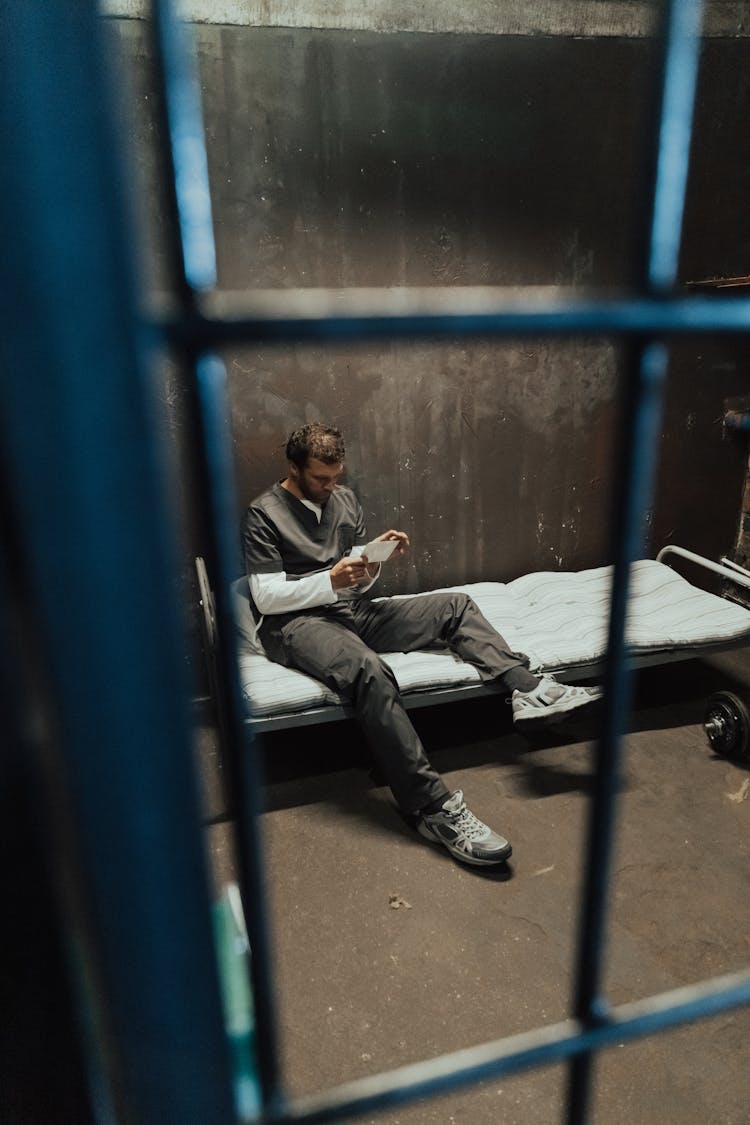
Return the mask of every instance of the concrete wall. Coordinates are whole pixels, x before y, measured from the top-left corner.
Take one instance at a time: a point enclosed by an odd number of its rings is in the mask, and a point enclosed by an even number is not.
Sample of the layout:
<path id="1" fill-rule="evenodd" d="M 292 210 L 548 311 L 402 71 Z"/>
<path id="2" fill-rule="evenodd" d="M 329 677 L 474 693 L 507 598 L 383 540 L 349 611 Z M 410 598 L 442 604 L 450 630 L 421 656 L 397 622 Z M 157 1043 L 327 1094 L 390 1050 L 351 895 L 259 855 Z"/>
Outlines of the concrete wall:
<path id="1" fill-rule="evenodd" d="M 407 32 L 580 37 L 623 37 L 652 35 L 661 0 L 533 0 L 471 0 L 459 6 L 454 0 L 326 0 L 177 0 L 176 6 L 182 17 L 189 22 L 262 27 L 292 27 L 340 30 L 370 30 L 386 33 Z M 746 0 L 707 0 L 703 7 L 702 34 L 712 36 L 744 36 L 750 27 L 750 3 Z M 151 0 L 100 0 L 100 9 L 110 17 L 147 18 Z"/>
<path id="2" fill-rule="evenodd" d="M 647 36 L 498 35 L 238 26 L 203 24 L 195 28 L 203 90 L 221 287 L 228 289 L 408 285 L 623 286 L 632 275 L 654 44 Z M 391 571 L 383 589 L 394 592 L 481 579 L 508 579 L 531 569 L 578 568 L 608 562 L 608 528 L 620 353 L 612 341 L 527 341 L 236 348 L 228 350 L 238 487 L 242 505 L 284 471 L 282 446 L 290 428 L 317 417 L 341 424 L 349 440 L 349 476 L 362 498 L 373 534 L 391 525 L 409 530 L 415 545 L 410 559 Z M 682 341 L 674 350 L 657 491 L 649 522 L 653 550 L 669 539 L 713 555 L 732 547 L 738 519 L 745 461 L 744 443 L 721 426 L 725 399 L 746 392 L 746 349 L 729 340 Z M 683 262 L 683 279 L 749 271 L 750 229 L 747 207 L 750 170 L 745 113 L 750 71 L 746 39 L 705 40 Z M 153 105 L 144 22 L 114 19 L 112 29 L 133 87 L 132 135 L 136 180 L 154 189 Z M 163 279 L 158 209 L 146 215 L 152 283 Z"/>

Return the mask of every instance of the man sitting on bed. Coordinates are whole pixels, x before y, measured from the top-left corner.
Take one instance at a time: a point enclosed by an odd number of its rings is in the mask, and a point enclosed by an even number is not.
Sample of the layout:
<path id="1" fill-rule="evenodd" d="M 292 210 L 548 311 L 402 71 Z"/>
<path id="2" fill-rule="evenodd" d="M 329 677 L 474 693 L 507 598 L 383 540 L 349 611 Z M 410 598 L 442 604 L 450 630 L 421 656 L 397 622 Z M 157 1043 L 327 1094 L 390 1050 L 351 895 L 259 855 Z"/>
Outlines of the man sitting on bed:
<path id="1" fill-rule="evenodd" d="M 287 444 L 288 476 L 255 499 L 245 513 L 241 532 L 252 599 L 261 617 L 258 636 L 270 660 L 300 670 L 323 682 L 352 706 L 374 756 L 398 804 L 424 838 L 444 845 L 455 858 L 476 865 L 502 864 L 511 854 L 511 844 L 469 812 L 460 790 L 451 794 L 429 761 L 401 701 L 396 679 L 377 653 L 421 650 L 439 640 L 477 669 L 483 682 L 499 682 L 511 695 L 513 720 L 519 730 L 548 722 L 594 702 L 602 691 L 559 684 L 551 678 L 532 675 L 525 655 L 513 652 L 466 594 L 453 592 L 428 594 L 406 599 L 375 601 L 366 596 L 381 568 L 356 551 L 368 542 L 362 508 L 352 490 L 338 482 L 344 467 L 345 450 L 341 432 L 335 428 L 312 422 L 291 434 Z M 403 555 L 410 545 L 406 532 L 391 529 L 378 536 L 377 542 L 395 542 L 394 554 Z"/>

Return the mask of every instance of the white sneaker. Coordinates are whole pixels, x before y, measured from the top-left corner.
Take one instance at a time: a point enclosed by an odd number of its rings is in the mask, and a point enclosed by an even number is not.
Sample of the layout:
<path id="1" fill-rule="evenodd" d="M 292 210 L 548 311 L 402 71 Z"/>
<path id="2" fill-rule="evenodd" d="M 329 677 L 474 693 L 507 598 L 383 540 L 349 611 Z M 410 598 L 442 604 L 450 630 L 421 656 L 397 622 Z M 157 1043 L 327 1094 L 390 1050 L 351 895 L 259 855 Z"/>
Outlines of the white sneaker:
<path id="1" fill-rule="evenodd" d="M 445 800 L 441 810 L 437 813 L 421 815 L 417 823 L 417 830 L 425 839 L 443 844 L 456 859 L 474 865 L 490 865 L 504 863 L 511 855 L 512 849 L 508 840 L 496 833 L 480 820 L 467 808 L 462 791 L 458 790 Z"/>
<path id="2" fill-rule="evenodd" d="M 585 688 L 578 686 L 560 684 L 550 676 L 543 676 L 536 688 L 529 692 L 513 691 L 511 699 L 514 724 L 523 730 L 552 723 L 561 716 L 588 706 L 602 697 L 603 689 L 599 687 Z"/>

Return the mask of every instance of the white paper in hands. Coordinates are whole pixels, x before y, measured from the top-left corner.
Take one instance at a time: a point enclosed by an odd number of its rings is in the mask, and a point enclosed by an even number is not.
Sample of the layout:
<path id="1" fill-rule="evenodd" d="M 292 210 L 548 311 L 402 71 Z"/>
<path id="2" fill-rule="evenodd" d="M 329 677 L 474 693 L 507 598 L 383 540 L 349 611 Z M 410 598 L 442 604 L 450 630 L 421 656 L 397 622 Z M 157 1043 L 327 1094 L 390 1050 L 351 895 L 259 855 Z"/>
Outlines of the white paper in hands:
<path id="1" fill-rule="evenodd" d="M 353 547 L 350 553 L 351 557 L 359 557 L 363 555 L 367 557 L 368 563 L 378 563 L 386 561 L 391 555 L 398 545 L 399 540 L 374 540 L 363 546 Z"/>

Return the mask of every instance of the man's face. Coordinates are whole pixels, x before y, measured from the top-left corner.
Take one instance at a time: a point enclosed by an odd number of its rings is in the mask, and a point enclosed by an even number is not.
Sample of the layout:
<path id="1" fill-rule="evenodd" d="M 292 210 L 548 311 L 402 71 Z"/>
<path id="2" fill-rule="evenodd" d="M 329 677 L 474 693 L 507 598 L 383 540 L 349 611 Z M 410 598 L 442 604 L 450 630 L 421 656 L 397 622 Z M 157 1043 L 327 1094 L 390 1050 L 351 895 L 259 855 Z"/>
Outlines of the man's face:
<path id="1" fill-rule="evenodd" d="M 305 499 L 318 504 L 325 504 L 335 488 L 344 470 L 343 463 L 328 464 L 312 457 L 308 461 L 307 466 L 301 470 L 295 466 L 291 466 L 291 476 Z"/>

